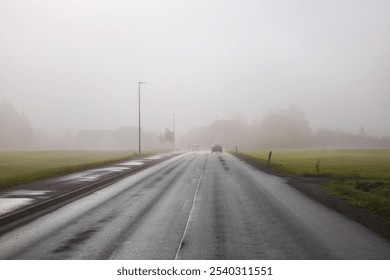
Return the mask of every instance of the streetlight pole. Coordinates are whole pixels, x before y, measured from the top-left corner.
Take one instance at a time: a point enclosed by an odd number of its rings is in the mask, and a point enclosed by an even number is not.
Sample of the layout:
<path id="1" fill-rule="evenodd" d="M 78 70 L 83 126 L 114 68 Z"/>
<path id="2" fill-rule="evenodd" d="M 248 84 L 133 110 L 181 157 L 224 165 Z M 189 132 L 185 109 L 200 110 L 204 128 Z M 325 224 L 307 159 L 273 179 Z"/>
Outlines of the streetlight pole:
<path id="1" fill-rule="evenodd" d="M 175 148 L 175 115 L 177 114 L 173 114 L 173 151 Z"/>
<path id="2" fill-rule="evenodd" d="M 146 82 L 138 82 L 138 86 L 139 100 L 139 152 L 139 156 L 141 156 L 141 99 L 140 94 L 141 84 L 143 84 Z"/>

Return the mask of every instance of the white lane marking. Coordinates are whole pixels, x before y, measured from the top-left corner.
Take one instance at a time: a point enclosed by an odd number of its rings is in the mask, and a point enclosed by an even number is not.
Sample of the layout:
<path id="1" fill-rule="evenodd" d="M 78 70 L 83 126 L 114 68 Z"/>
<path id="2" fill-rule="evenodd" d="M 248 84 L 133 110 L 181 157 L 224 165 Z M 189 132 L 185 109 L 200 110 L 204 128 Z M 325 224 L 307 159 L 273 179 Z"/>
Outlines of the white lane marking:
<path id="1" fill-rule="evenodd" d="M 207 154 L 204 162 L 202 168 L 200 176 L 197 184 L 196 189 L 193 200 L 190 212 L 188 216 L 187 222 L 179 245 L 177 251 L 176 250 L 175 260 L 177 260 L 178 256 L 183 244 L 191 218 L 193 209 L 194 209 L 194 205 L 196 200 L 199 188 L 200 185 L 202 180 L 207 160 Z"/>

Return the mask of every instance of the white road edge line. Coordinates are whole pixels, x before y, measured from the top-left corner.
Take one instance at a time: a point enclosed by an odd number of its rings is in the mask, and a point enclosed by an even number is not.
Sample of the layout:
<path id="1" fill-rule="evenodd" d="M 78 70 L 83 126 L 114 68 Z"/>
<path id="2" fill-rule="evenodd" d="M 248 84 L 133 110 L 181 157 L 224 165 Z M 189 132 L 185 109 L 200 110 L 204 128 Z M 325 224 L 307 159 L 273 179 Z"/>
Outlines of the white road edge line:
<path id="1" fill-rule="evenodd" d="M 201 183 L 203 176 L 207 160 L 208 154 L 206 154 L 206 157 L 202 167 L 201 173 L 199 178 L 193 200 L 190 212 L 188 216 L 187 222 L 184 230 L 183 235 L 179 244 L 178 248 L 176 252 L 175 259 L 176 261 L 178 258 L 178 256 L 183 244 L 187 231 L 191 218 L 192 213 L 197 196 L 199 187 Z"/>

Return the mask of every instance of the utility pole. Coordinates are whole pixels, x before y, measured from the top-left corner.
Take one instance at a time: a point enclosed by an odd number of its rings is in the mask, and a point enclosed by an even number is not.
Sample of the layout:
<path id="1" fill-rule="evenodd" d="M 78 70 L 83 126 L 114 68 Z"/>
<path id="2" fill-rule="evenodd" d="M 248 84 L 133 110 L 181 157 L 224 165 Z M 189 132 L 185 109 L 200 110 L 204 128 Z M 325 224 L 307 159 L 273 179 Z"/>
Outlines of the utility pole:
<path id="1" fill-rule="evenodd" d="M 138 82 L 138 86 L 139 100 L 139 152 L 139 156 L 141 156 L 141 99 L 140 95 L 141 96 L 140 92 L 141 88 L 141 84 L 143 84 L 146 82 Z"/>
<path id="2" fill-rule="evenodd" d="M 175 115 L 177 114 L 173 114 L 173 150 L 175 150 Z"/>

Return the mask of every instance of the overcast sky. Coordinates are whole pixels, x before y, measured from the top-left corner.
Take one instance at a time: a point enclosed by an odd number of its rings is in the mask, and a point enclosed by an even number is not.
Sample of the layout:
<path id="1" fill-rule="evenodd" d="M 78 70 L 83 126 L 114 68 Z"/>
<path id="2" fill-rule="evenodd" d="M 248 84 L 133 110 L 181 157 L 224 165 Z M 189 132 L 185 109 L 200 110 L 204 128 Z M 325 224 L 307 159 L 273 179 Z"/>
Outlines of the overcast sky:
<path id="1" fill-rule="evenodd" d="M 362 125 L 367 132 L 376 135 L 390 135 L 390 0 L 325 0 L 321 1 L 255 0 L 138 0 L 0 0 L 0 99 L 6 99 L 27 116 L 34 127 L 56 134 L 86 128 L 104 129 L 127 125 L 138 126 L 138 81 L 148 82 L 141 87 L 142 103 L 142 124 L 145 129 L 160 132 L 166 127 L 172 128 L 172 113 L 176 114 L 176 126 L 179 134 L 187 132 L 191 127 L 206 125 L 217 119 L 227 119 L 238 112 L 244 114 L 249 120 L 262 117 L 269 111 L 296 105 L 304 111 L 313 129 L 320 127 L 337 128 L 357 133 Z"/>

